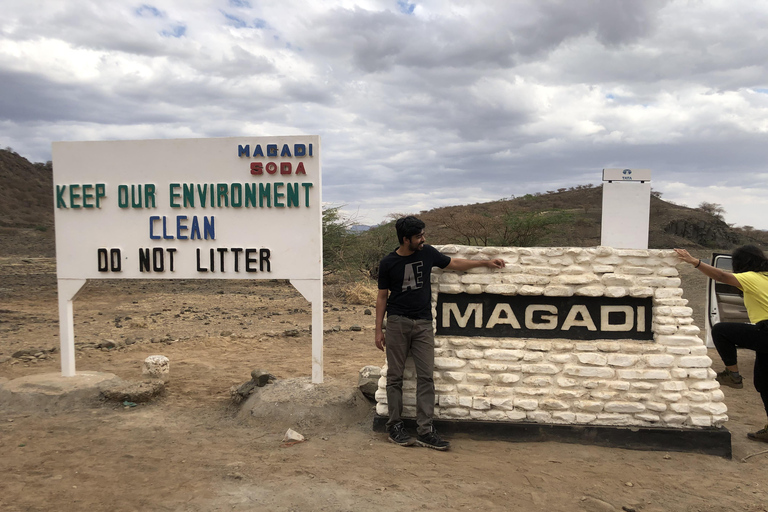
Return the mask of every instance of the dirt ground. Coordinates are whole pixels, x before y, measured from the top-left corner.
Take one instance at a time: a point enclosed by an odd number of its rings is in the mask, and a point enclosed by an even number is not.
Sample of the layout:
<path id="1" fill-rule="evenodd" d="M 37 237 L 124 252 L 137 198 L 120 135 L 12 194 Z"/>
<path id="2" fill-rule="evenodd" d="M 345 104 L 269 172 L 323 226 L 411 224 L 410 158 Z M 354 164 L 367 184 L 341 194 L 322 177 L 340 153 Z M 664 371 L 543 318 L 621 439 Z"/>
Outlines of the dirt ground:
<path id="1" fill-rule="evenodd" d="M 241 421 L 230 401 L 230 388 L 249 380 L 251 369 L 262 368 L 282 379 L 311 375 L 310 305 L 287 283 L 200 281 L 90 281 L 74 304 L 78 370 L 111 372 L 126 380 L 140 380 L 143 359 L 161 353 L 171 360 L 171 379 L 165 396 L 150 404 L 128 407 L 111 403 L 65 412 L 21 411 L 0 405 L 0 510 L 125 511 L 296 511 L 459 510 L 634 511 L 768 511 L 767 444 L 747 440 L 746 433 L 762 427 L 766 420 L 757 394 L 749 383 L 743 390 L 724 389 L 733 439 L 734 460 L 696 454 L 636 451 L 556 443 L 514 443 L 455 436 L 449 452 L 396 447 L 370 428 L 372 415 L 360 420 L 306 426 L 306 442 L 282 448 L 283 425 Z M 53 258 L 0 257 L 0 381 L 33 374 L 59 372 L 58 337 L 55 267 Z M 336 384 L 354 387 L 360 367 L 383 364 L 383 355 L 373 347 L 373 305 L 348 305 L 326 294 L 325 377 Z M 701 327 L 703 281 L 686 269 L 684 287 Z M 750 377 L 752 357 L 745 352 L 741 354 L 745 376 Z M 106 340 L 115 341 L 116 348 L 97 348 Z M 26 359 L 12 356 L 22 349 L 32 353 Z M 713 351 L 716 369 L 723 367 Z"/>

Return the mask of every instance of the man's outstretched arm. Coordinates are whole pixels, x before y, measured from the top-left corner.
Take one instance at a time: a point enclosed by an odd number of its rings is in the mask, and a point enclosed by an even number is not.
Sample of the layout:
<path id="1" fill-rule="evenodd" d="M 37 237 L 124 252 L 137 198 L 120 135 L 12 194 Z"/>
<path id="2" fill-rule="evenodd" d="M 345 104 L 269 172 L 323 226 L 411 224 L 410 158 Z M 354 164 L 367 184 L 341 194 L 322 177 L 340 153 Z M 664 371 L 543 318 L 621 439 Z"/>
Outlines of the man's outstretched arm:
<path id="1" fill-rule="evenodd" d="M 503 259 L 483 260 L 473 260 L 458 258 L 452 258 L 450 264 L 445 268 L 450 270 L 465 271 L 479 267 L 495 268 L 497 269 L 506 267 Z"/>

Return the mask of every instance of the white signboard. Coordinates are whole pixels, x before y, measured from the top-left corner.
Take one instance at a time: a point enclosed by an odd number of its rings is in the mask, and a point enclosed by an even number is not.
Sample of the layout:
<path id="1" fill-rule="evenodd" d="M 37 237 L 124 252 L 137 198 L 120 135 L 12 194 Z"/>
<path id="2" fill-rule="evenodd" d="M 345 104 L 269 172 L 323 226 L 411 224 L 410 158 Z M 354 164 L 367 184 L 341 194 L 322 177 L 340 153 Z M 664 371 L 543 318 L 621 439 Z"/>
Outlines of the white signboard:
<path id="1" fill-rule="evenodd" d="M 651 181 L 651 169 L 629 169 L 607 168 L 603 170 L 603 181 Z"/>
<path id="2" fill-rule="evenodd" d="M 71 300 L 86 279 L 113 278 L 170 279 L 289 279 L 313 305 L 313 336 L 321 336 L 322 319 L 322 223 L 320 145 L 319 136 L 272 137 L 86 142 L 58 142 L 53 144 L 53 163 L 57 266 L 60 294 L 60 311 L 68 312 L 61 299 Z M 62 372 L 74 375 L 74 357 L 70 370 L 64 363 L 66 327 L 62 325 Z"/>

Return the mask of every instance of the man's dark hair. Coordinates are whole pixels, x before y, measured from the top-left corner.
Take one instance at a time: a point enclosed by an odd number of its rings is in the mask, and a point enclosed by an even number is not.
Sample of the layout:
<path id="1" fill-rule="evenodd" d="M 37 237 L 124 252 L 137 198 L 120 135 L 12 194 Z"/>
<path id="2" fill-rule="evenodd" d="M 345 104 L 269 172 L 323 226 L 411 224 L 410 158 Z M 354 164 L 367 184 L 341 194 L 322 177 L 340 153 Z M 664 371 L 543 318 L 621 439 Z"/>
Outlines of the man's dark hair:
<path id="1" fill-rule="evenodd" d="M 739 273 L 751 271 L 760 272 L 768 272 L 768 259 L 760 248 L 754 245 L 745 245 L 734 250 L 732 254 L 732 264 L 734 273 Z"/>
<path id="2" fill-rule="evenodd" d="M 399 244 L 403 244 L 405 238 L 411 238 L 411 237 L 419 234 L 425 227 L 425 223 L 414 216 L 406 216 L 397 220 L 395 225 Z"/>

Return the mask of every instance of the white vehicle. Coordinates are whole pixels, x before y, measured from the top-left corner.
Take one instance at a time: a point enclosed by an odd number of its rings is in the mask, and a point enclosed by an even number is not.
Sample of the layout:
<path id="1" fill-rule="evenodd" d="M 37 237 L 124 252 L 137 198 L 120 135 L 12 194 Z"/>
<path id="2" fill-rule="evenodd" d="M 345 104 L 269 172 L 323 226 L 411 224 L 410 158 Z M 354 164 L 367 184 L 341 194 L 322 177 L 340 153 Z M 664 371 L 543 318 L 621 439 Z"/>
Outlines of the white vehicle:
<path id="1" fill-rule="evenodd" d="M 711 336 L 711 327 L 720 322 L 733 322 L 750 323 L 743 299 L 743 292 L 737 288 L 729 285 L 717 282 L 707 277 L 707 313 L 705 317 L 706 339 L 706 347 L 714 348 Z M 713 253 L 711 263 L 715 267 L 732 273 L 732 259 L 731 254 Z"/>

